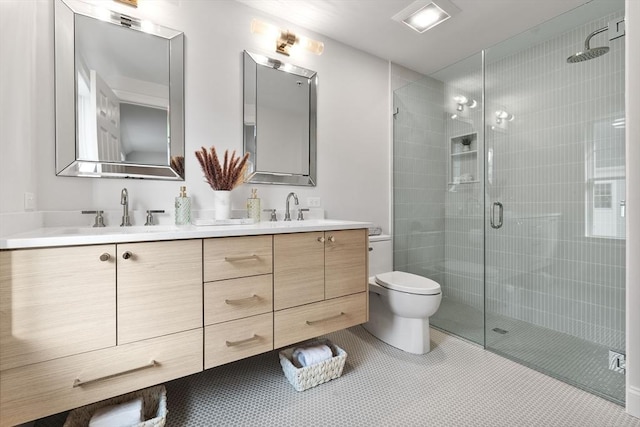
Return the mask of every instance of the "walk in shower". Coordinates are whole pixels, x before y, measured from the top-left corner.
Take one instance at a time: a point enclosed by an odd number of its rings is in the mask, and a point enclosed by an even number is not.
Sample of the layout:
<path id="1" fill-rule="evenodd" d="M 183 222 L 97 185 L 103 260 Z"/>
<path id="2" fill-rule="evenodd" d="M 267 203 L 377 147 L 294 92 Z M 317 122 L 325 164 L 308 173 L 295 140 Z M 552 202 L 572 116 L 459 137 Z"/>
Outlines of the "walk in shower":
<path id="1" fill-rule="evenodd" d="M 432 278 L 440 283 L 444 292 L 441 306 L 430 324 L 521 363 L 616 402 L 624 403 L 625 381 L 620 355 L 625 350 L 625 241 L 624 218 L 625 169 L 624 108 L 624 2 L 619 0 L 596 0 L 438 72 L 394 91 L 394 155 L 393 168 L 394 228 L 394 268 Z"/>

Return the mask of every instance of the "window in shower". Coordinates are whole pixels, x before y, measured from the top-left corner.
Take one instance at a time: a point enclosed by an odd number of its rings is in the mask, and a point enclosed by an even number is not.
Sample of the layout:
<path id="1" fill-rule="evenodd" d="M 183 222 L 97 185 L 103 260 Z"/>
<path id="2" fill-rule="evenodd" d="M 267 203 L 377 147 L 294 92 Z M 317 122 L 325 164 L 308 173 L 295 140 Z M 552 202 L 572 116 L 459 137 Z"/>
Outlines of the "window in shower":
<path id="1" fill-rule="evenodd" d="M 614 118 L 621 114 L 608 118 L 594 122 L 592 137 L 586 147 L 586 197 L 588 201 L 585 205 L 586 229 L 586 237 L 625 239 L 625 147 L 624 122 Z"/>

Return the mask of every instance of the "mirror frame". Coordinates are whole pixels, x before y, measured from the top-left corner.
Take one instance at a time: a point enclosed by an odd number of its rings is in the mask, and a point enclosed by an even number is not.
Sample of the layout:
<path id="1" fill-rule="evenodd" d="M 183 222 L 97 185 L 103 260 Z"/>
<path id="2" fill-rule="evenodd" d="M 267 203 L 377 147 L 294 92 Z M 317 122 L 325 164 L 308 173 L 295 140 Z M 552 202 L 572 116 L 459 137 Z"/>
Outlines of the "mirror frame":
<path id="1" fill-rule="evenodd" d="M 317 174 L 317 72 L 310 70 L 261 55 L 244 51 L 243 56 L 243 107 L 243 131 L 244 151 L 249 153 L 250 175 L 246 182 L 253 183 L 288 185 L 309 186 L 315 186 Z M 266 67 L 296 75 L 309 80 L 309 137 L 307 142 L 309 146 L 309 174 L 283 173 L 259 170 L 258 147 L 258 136 L 259 128 L 256 117 L 257 101 L 257 72 L 260 67 Z"/>
<path id="2" fill-rule="evenodd" d="M 75 19 L 78 14 L 142 32 L 140 19 L 112 11 L 106 17 L 103 9 L 92 5 L 74 0 L 55 0 L 54 13 L 55 79 L 55 97 L 56 175 L 61 176 L 119 178 L 137 178 L 167 180 L 184 180 L 184 156 L 185 152 L 184 125 L 184 36 L 182 32 L 157 25 L 151 25 L 148 31 L 146 27 L 144 32 L 166 39 L 169 43 L 169 146 L 166 165 L 152 165 L 146 164 L 80 160 L 77 126 L 77 91 L 75 65 Z"/>

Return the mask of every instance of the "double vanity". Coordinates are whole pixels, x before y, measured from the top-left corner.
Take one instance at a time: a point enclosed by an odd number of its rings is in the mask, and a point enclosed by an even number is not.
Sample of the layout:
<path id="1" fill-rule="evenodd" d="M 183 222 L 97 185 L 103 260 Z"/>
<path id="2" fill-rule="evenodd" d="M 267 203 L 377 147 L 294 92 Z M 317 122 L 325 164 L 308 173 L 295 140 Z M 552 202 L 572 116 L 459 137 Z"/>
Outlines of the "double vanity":
<path id="1" fill-rule="evenodd" d="M 14 425 L 177 378 L 368 321 L 367 263 L 368 223 L 320 220 L 227 226 L 89 228 L 44 228 L 0 240 L 0 426 Z"/>

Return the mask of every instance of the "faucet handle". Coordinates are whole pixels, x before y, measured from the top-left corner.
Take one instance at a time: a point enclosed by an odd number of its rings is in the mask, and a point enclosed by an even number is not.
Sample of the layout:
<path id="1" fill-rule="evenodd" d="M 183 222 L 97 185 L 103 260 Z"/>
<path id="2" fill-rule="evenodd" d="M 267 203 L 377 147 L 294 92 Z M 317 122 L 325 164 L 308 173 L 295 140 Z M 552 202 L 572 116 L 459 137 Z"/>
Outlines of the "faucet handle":
<path id="1" fill-rule="evenodd" d="M 84 210 L 80 212 L 83 214 L 94 214 L 96 215 L 93 227 L 105 227 L 103 214 L 103 210 Z"/>
<path id="2" fill-rule="evenodd" d="M 276 209 L 263 209 L 263 212 L 270 212 L 270 221 L 272 222 L 276 222 L 277 220 Z"/>
<path id="3" fill-rule="evenodd" d="M 298 209 L 298 213 L 297 220 L 299 221 L 303 221 L 304 219 L 303 213 L 305 212 L 309 212 L 309 208 L 300 208 L 302 209 Z"/>
<path id="4" fill-rule="evenodd" d="M 165 211 L 163 210 L 147 210 L 146 212 L 147 214 L 146 219 L 145 226 L 149 226 L 154 225 L 153 222 L 153 214 L 156 213 L 165 213 Z"/>

